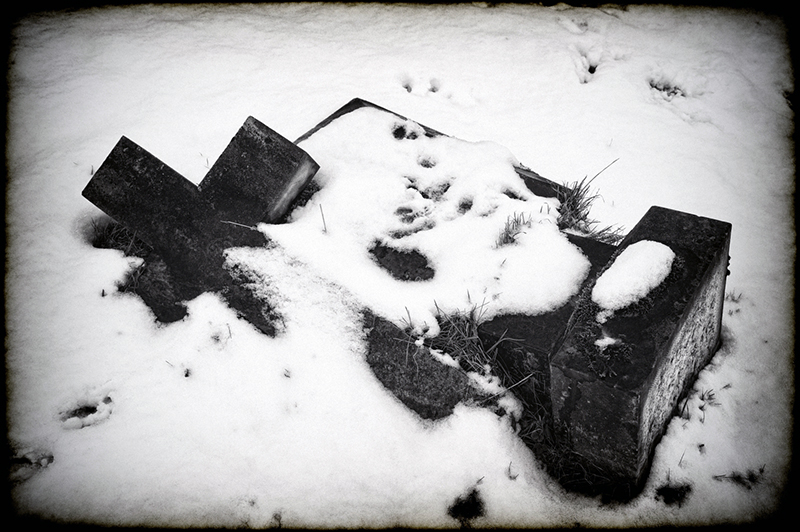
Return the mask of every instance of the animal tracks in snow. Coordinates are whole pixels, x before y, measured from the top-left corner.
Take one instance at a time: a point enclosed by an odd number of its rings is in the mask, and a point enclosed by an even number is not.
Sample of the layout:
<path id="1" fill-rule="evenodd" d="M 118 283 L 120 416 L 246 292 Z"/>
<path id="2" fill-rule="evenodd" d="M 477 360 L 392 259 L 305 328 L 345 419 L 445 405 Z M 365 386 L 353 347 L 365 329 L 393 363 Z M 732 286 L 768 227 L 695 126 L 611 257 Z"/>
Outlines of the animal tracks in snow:
<path id="1" fill-rule="evenodd" d="M 647 79 L 648 83 L 655 96 L 666 101 L 671 101 L 676 98 L 695 98 L 703 95 L 706 91 L 705 87 L 707 82 L 705 77 L 702 73 L 695 71 L 680 69 L 676 67 L 666 66 L 654 69 Z"/>
<path id="2" fill-rule="evenodd" d="M 425 97 L 435 97 L 462 106 L 472 106 L 479 102 L 472 90 L 457 86 L 450 81 L 446 82 L 443 78 L 436 76 L 417 74 L 406 72 L 399 76 L 400 87 L 408 93 L 416 96 Z"/>
<path id="3" fill-rule="evenodd" d="M 577 47 L 578 57 L 576 63 L 576 72 L 580 83 L 585 84 L 592 80 L 597 69 L 600 64 L 600 55 L 594 48 L 588 49 Z"/>
<path id="4" fill-rule="evenodd" d="M 686 69 L 668 65 L 655 68 L 646 79 L 650 90 L 651 101 L 656 104 L 661 105 L 677 115 L 680 119 L 689 124 L 703 123 L 708 124 L 714 124 L 707 110 L 706 103 L 702 97 L 707 93 L 707 78 L 702 72 L 696 69 Z"/>
<path id="5" fill-rule="evenodd" d="M 592 81 L 598 69 L 602 66 L 607 66 L 617 62 L 627 60 L 630 54 L 628 50 L 620 48 L 614 48 L 608 49 L 599 45 L 588 45 L 579 43 L 570 46 L 573 58 L 576 68 L 576 73 L 580 82 L 584 84 Z"/>
<path id="6" fill-rule="evenodd" d="M 671 101 L 675 97 L 686 97 L 686 91 L 679 85 L 673 83 L 663 76 L 659 76 L 651 77 L 648 81 L 650 87 L 654 90 L 656 95 L 667 101 Z"/>
<path id="7" fill-rule="evenodd" d="M 688 123 L 711 123 L 711 119 L 704 109 L 705 105 L 701 97 L 707 93 L 708 80 L 701 68 L 670 63 L 652 65 L 643 69 L 639 66 L 628 61 L 635 52 L 623 47 L 607 47 L 597 44 L 581 42 L 569 45 L 570 51 L 580 85 L 598 81 L 603 75 L 607 82 L 613 82 L 611 76 L 627 79 L 632 78 L 642 89 L 640 93 L 651 103 L 664 106 Z"/>
<path id="8" fill-rule="evenodd" d="M 79 429 L 93 425 L 105 420 L 110 416 L 113 408 L 113 401 L 109 395 L 105 393 L 91 394 L 77 401 L 70 407 L 61 412 L 59 417 L 65 429 Z"/>
<path id="9" fill-rule="evenodd" d="M 9 474 L 9 479 L 12 485 L 18 484 L 27 480 L 41 470 L 47 467 L 54 462 L 54 457 L 52 453 L 45 451 L 34 449 L 25 449 L 14 454 L 10 461 Z"/>
<path id="10" fill-rule="evenodd" d="M 429 78 L 426 82 L 425 78 L 420 78 L 416 79 L 412 76 L 407 74 L 402 76 L 401 83 L 402 87 L 409 93 L 438 93 L 441 87 L 441 82 L 435 78 Z"/>
<path id="11" fill-rule="evenodd" d="M 557 17 L 558 24 L 571 33 L 575 35 L 581 35 L 591 33 L 602 35 L 608 33 L 608 26 L 611 18 L 619 19 L 618 11 L 625 11 L 626 7 L 618 8 L 611 5 L 606 8 L 600 8 L 592 14 L 586 13 L 574 13 L 575 16 L 566 16 L 562 15 Z M 597 14 L 602 12 L 602 15 Z"/>
<path id="12" fill-rule="evenodd" d="M 559 17 L 558 22 L 561 26 L 571 33 L 576 35 L 580 35 L 585 33 L 589 28 L 589 24 L 587 20 L 576 19 L 564 17 Z"/>

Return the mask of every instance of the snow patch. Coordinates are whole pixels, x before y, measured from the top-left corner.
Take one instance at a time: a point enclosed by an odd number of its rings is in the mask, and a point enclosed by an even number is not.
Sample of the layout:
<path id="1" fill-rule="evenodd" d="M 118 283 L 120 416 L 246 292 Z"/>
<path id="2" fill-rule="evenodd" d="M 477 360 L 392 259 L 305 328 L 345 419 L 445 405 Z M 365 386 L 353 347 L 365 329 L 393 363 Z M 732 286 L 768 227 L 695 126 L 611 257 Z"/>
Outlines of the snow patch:
<path id="1" fill-rule="evenodd" d="M 604 310 L 598 314 L 598 321 L 602 323 L 615 311 L 626 307 L 645 297 L 649 292 L 662 283 L 670 273 L 675 254 L 671 248 L 659 242 L 643 240 L 629 246 L 619 254 L 612 264 L 598 279 L 592 291 L 592 300 Z"/>
<path id="2" fill-rule="evenodd" d="M 436 334 L 436 305 L 447 312 L 467 308 L 475 301 L 487 302 L 485 320 L 501 311 L 537 314 L 562 306 L 576 291 L 589 271 L 589 260 L 558 230 L 552 198 L 541 198 L 531 193 L 515 170 L 517 159 L 504 147 L 492 142 L 470 142 L 447 136 L 427 136 L 421 125 L 372 108 L 363 108 L 341 116 L 300 144 L 321 166 L 316 180 L 324 187 L 304 206 L 292 213 L 290 224 L 260 226 L 261 230 L 288 253 L 334 283 L 346 287 L 376 313 L 396 323 L 411 316 L 415 324 L 425 324 Z M 425 256 L 436 272 L 433 278 L 423 283 L 399 281 L 377 265 L 367 251 L 376 240 L 401 251 L 415 250 Z M 531 227 L 518 237 L 516 245 L 498 248 L 495 244 L 508 218 L 519 212 L 527 212 Z M 326 230 L 320 216 L 324 206 Z"/>

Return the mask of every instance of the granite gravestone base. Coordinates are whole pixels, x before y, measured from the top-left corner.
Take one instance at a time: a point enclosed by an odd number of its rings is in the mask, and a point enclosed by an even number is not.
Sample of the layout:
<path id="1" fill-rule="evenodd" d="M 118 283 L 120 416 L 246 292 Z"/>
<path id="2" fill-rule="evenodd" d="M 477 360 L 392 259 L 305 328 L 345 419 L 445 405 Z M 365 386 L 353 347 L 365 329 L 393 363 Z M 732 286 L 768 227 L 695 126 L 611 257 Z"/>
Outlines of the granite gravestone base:
<path id="1" fill-rule="evenodd" d="M 161 292 L 189 299 L 205 291 L 218 291 L 237 312 L 265 333 L 274 334 L 274 315 L 266 302 L 259 300 L 248 288 L 242 273 L 225 268 L 224 250 L 233 247 L 259 247 L 267 241 L 253 226 L 261 221 L 272 222 L 284 216 L 291 203 L 312 178 L 319 167 L 304 151 L 250 116 L 198 187 L 129 139 L 123 136 L 83 190 L 83 196 L 151 247 L 156 255 L 149 260 L 156 265 L 165 265 L 169 272 L 162 278 L 174 280 L 177 289 Z M 159 297 L 152 291 L 148 294 L 154 298 Z"/>
<path id="2" fill-rule="evenodd" d="M 658 242 L 669 247 L 676 254 L 667 278 L 640 300 L 614 312 L 610 317 L 597 317 L 602 309 L 592 299 L 592 289 L 603 270 L 583 289 L 566 329 L 564 341 L 553 352 L 549 363 L 551 403 L 556 439 L 570 454 L 574 469 L 582 467 L 595 473 L 590 481 L 617 498 L 626 499 L 636 494 L 645 482 L 655 448 L 675 411 L 680 398 L 689 391 L 699 372 L 710 361 L 720 344 L 722 315 L 732 226 L 728 223 L 660 207 L 652 207 L 621 243 L 607 268 L 612 266 L 616 257 L 632 244 L 642 241 Z M 614 338 L 614 344 L 603 342 L 605 338 Z"/>
<path id="3" fill-rule="evenodd" d="M 558 310 L 538 316 L 500 316 L 480 326 L 481 338 L 488 345 L 505 336 L 514 339 L 500 344 L 497 359 L 506 386 L 515 385 L 514 391 L 526 407 L 520 434 L 550 473 L 569 489 L 626 501 L 640 492 L 648 474 L 654 450 L 675 411 L 680 398 L 687 394 L 699 373 L 719 347 L 731 228 L 731 224 L 659 207 L 652 207 L 618 247 L 569 237 L 589 257 L 592 268 L 578 295 Z M 669 276 L 641 300 L 614 312 L 610 318 L 597 320 L 602 309 L 592 301 L 591 292 L 598 278 L 613 265 L 615 258 L 633 243 L 645 240 L 666 244 L 676 254 Z M 602 339 L 615 338 L 614 345 L 606 345 Z"/>

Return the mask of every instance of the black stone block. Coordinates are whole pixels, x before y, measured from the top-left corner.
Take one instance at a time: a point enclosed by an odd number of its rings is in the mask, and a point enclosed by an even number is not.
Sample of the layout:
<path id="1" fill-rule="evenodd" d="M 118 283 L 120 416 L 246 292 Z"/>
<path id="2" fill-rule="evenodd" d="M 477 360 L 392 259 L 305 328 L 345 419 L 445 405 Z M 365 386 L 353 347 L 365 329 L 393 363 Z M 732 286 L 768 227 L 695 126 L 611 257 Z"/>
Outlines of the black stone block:
<path id="1" fill-rule="evenodd" d="M 83 196 L 148 244 L 179 274 L 215 277 L 224 260 L 216 248 L 225 238 L 228 228 L 216 228 L 210 219 L 211 206 L 201 198 L 196 186 L 148 152 L 127 138 L 122 137 L 84 189 Z"/>
<path id="2" fill-rule="evenodd" d="M 274 223 L 283 218 L 291 204 L 313 177 L 319 168 L 316 162 L 304 151 L 253 117 L 249 117 L 212 167 L 199 186 L 203 198 L 211 204 L 219 219 L 253 226 L 261 222 Z"/>
<path id="3" fill-rule="evenodd" d="M 415 345 L 405 332 L 390 322 L 366 311 L 364 318 L 364 324 L 367 329 L 367 350 L 366 359 L 377 379 L 407 407 L 425 419 L 439 419 L 450 415 L 457 403 L 475 403 L 487 397 L 473 387 L 464 372 L 457 368 L 445 365 L 433 358 L 427 347 Z"/>
<path id="4" fill-rule="evenodd" d="M 700 370 L 711 360 L 719 344 L 731 230 L 731 224 L 659 207 L 652 207 L 622 242 L 608 266 L 630 245 L 643 240 L 650 240 L 669 246 L 675 254 L 671 270 L 665 280 L 642 299 L 623 308 L 601 323 L 597 316 L 601 309 L 592 299 L 592 288 L 605 270 L 599 272 L 583 290 L 569 324 L 565 339 L 550 362 L 551 388 L 550 393 L 556 430 L 561 443 L 583 462 L 580 466 L 602 472 L 609 486 L 623 487 L 622 494 L 633 495 L 642 487 L 649 469 L 653 451 L 680 399 L 690 388 Z M 595 342 L 604 338 L 614 338 L 617 342 L 605 348 Z"/>

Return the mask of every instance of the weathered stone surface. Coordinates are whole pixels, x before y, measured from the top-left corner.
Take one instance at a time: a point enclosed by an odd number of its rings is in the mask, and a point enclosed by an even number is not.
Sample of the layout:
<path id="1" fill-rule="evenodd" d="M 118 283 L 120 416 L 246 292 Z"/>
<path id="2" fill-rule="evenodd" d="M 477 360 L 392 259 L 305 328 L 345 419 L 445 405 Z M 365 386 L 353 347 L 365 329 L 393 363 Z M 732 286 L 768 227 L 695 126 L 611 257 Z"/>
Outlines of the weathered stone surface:
<path id="1" fill-rule="evenodd" d="M 119 286 L 120 291 L 133 293 L 140 297 L 151 310 L 160 323 L 171 323 L 182 319 L 188 314 L 188 309 L 183 302 L 190 300 L 199 295 L 199 291 L 192 292 L 185 289 L 184 285 L 174 278 L 170 269 L 161 257 L 152 251 L 145 257 L 142 265 L 129 273 L 124 283 Z"/>
<path id="2" fill-rule="evenodd" d="M 369 251 L 380 266 L 386 270 L 396 279 L 403 281 L 424 281 L 432 279 L 435 274 L 435 270 L 431 267 L 427 258 L 421 253 L 415 250 L 400 250 L 392 247 L 380 242 L 375 242 Z"/>
<path id="3" fill-rule="evenodd" d="M 180 319 L 186 311 L 180 302 L 207 290 L 218 291 L 238 313 L 267 334 L 274 334 L 276 317 L 268 305 L 248 289 L 240 273 L 225 268 L 224 250 L 231 247 L 261 246 L 266 243 L 265 237 L 251 226 L 261 221 L 276 221 L 284 216 L 289 206 L 318 169 L 316 163 L 302 150 L 250 116 L 204 180 L 202 191 L 154 156 L 127 138 L 122 137 L 84 189 L 82 195 L 154 249 L 137 280 L 150 282 L 147 286 L 132 287 L 153 309 L 158 319 L 169 321 Z"/>
<path id="4" fill-rule="evenodd" d="M 82 195 L 114 219 L 128 227 L 139 238 L 151 245 L 155 251 L 172 269 L 175 275 L 206 285 L 215 285 L 222 279 L 221 268 L 224 261 L 223 250 L 229 247 L 263 245 L 265 238 L 255 231 L 230 224 L 223 224 L 214 216 L 211 204 L 204 199 L 195 185 L 138 145 L 123 136 L 83 190 Z"/>
<path id="5" fill-rule="evenodd" d="M 566 337 L 550 363 L 550 393 L 557 439 L 570 451 L 578 467 L 597 472 L 594 483 L 606 483 L 619 498 L 626 498 L 640 489 L 648 473 L 653 451 L 677 405 L 679 398 L 686 393 L 699 372 L 710 360 L 719 344 L 731 228 L 731 224 L 654 206 L 620 244 L 616 256 L 633 243 L 648 239 L 669 246 L 676 256 L 668 277 L 644 298 L 616 312 L 602 324 L 596 317 L 601 308 L 591 300 L 591 292 L 598 275 L 584 288 L 568 325 Z M 594 343 L 604 337 L 617 338 L 617 343 L 602 347 Z"/>
<path id="6" fill-rule="evenodd" d="M 248 118 L 199 185 L 203 198 L 212 204 L 220 219 L 253 226 L 261 222 L 275 223 L 285 215 L 290 205 L 319 169 L 318 164 L 304 151 L 253 117 Z"/>
<path id="7" fill-rule="evenodd" d="M 390 322 L 368 312 L 364 318 L 368 347 L 366 359 L 379 381 L 407 407 L 425 419 L 439 419 L 450 415 L 457 403 L 475 401 L 486 397 L 473 387 L 464 372 L 457 368 L 445 365 L 433 358 L 427 347 L 415 345 L 405 332 Z"/>

